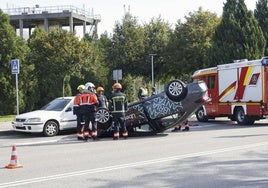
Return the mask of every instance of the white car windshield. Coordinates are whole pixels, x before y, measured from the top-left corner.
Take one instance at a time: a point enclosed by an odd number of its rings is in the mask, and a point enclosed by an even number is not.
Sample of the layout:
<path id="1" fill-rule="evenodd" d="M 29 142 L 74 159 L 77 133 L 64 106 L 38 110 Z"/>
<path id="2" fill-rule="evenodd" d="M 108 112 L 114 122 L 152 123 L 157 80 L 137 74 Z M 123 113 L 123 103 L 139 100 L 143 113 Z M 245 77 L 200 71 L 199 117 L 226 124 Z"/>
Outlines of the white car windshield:
<path id="1" fill-rule="evenodd" d="M 41 108 L 41 110 L 54 111 L 62 111 L 71 100 L 72 99 L 57 98 L 59 99 L 56 99 L 52 101 L 46 105 Z"/>

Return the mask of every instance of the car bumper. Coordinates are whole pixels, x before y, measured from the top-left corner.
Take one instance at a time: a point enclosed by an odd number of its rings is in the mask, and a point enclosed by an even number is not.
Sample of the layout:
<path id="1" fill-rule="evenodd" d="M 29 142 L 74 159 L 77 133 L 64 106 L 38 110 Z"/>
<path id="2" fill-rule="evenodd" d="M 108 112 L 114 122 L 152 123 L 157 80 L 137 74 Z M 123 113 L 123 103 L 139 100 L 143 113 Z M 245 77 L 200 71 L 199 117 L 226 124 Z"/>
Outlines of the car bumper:
<path id="1" fill-rule="evenodd" d="M 34 124 L 30 123 L 32 124 L 26 123 L 28 124 L 24 123 L 12 122 L 12 126 L 14 131 L 23 132 L 38 133 L 43 132 L 44 123 L 40 122 L 41 123 L 32 123 Z"/>

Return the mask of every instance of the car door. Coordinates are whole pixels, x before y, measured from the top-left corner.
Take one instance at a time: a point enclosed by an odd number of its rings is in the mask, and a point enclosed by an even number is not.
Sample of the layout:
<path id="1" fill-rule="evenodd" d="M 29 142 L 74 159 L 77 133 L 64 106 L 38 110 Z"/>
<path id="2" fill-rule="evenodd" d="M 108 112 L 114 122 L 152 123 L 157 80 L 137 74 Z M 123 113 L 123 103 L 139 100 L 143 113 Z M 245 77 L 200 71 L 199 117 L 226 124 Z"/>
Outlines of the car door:
<path id="1" fill-rule="evenodd" d="M 76 128 L 77 124 L 76 117 L 77 116 L 73 114 L 73 102 L 70 102 L 66 107 L 63 112 L 62 115 L 62 126 L 64 126 L 63 130 L 64 129 L 69 129 Z"/>

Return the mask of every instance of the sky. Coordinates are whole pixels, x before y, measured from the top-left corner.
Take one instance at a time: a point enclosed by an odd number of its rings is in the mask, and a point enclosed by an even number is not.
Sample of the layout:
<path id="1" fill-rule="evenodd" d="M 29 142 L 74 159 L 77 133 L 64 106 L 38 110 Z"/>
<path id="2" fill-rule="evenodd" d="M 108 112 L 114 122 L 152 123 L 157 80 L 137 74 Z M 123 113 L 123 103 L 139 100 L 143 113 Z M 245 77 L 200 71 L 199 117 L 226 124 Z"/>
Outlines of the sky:
<path id="1" fill-rule="evenodd" d="M 107 31 L 109 35 L 112 32 L 116 22 L 122 23 L 123 16 L 126 11 L 129 11 L 131 15 L 137 18 L 140 24 L 149 23 L 152 18 L 157 18 L 160 16 L 164 21 L 169 23 L 173 28 L 180 18 L 183 22 L 184 17 L 189 15 L 189 12 L 197 11 L 200 6 L 206 11 L 216 13 L 219 17 L 222 13 L 223 6 L 226 0 L 158 0 L 60 0 L 62 1 L 49 0 L 0 0 L 0 8 L 3 9 L 11 8 L 28 7 L 35 7 L 35 5 L 39 5 L 41 7 L 54 6 L 71 5 L 83 9 L 92 13 L 95 15 L 101 15 L 101 20 L 98 26 L 98 33 L 101 34 Z M 255 9 L 257 0 L 245 0 L 245 4 L 250 11 Z"/>

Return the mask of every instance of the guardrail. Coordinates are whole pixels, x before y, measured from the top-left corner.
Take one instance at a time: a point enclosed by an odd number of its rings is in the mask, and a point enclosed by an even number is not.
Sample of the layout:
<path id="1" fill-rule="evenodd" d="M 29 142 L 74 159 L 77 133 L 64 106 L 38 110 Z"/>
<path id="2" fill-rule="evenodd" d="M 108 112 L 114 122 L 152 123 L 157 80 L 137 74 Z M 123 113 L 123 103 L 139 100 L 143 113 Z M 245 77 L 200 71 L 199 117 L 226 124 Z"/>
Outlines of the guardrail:
<path id="1" fill-rule="evenodd" d="M 79 8 L 75 7 L 71 5 L 55 6 L 40 7 L 37 5 L 34 7 L 22 7 L 6 9 L 3 9 L 3 12 L 8 14 L 11 15 L 30 14 L 38 14 L 61 13 L 70 12 L 74 13 L 87 17 L 101 20 L 101 16 L 99 15 L 94 15 L 94 14 Z"/>

